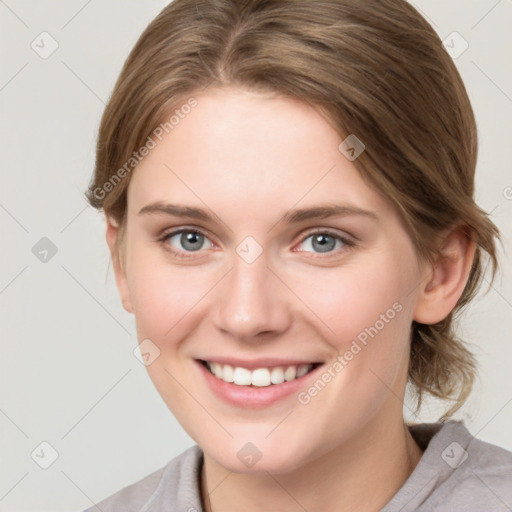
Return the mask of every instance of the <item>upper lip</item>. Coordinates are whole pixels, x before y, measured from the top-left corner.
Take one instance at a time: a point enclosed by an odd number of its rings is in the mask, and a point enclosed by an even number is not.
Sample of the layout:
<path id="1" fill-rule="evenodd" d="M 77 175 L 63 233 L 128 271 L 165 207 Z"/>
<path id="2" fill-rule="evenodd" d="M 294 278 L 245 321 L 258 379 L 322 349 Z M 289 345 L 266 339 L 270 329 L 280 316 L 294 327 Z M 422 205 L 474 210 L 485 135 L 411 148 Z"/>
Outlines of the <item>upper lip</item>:
<path id="1" fill-rule="evenodd" d="M 308 360 L 288 359 L 273 358 L 243 359 L 228 357 L 219 357 L 214 356 L 210 357 L 204 357 L 197 360 L 212 363 L 214 362 L 225 365 L 226 364 L 235 367 L 240 367 L 252 370 L 260 368 L 286 367 L 291 366 L 298 366 L 308 364 L 320 364 L 320 361 L 313 359 Z"/>

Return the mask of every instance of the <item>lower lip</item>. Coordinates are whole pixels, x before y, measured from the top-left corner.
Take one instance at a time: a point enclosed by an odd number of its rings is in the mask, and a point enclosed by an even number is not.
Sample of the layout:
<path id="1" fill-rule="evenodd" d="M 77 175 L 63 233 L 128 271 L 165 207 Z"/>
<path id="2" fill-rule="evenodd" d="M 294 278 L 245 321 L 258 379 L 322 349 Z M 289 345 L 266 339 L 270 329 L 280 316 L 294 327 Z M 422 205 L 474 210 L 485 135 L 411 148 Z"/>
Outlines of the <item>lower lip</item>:
<path id="1" fill-rule="evenodd" d="M 261 408 L 269 406 L 278 402 L 292 395 L 296 395 L 304 388 L 306 380 L 313 376 L 322 365 L 319 366 L 300 378 L 274 385 L 274 384 L 265 387 L 249 386 L 240 386 L 233 383 L 228 383 L 218 378 L 214 375 L 205 367 L 203 363 L 196 361 L 203 376 L 213 393 L 224 401 L 241 408 Z"/>

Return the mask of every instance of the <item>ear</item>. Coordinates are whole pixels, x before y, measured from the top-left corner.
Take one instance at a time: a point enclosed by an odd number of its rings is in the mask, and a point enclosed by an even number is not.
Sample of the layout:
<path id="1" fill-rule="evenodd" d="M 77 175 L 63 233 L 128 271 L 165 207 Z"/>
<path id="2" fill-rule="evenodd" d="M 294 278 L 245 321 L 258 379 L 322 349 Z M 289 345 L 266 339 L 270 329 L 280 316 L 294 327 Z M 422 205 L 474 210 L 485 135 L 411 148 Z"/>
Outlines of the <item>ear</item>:
<path id="1" fill-rule="evenodd" d="M 126 276 L 124 261 L 121 252 L 122 248 L 122 244 L 119 239 L 120 235 L 120 228 L 117 222 L 112 217 L 106 216 L 106 222 L 107 226 L 106 231 L 106 239 L 110 252 L 117 286 L 124 309 L 130 313 L 133 313 L 128 284 Z"/>
<path id="2" fill-rule="evenodd" d="M 444 238 L 441 244 L 440 249 L 433 263 L 425 267 L 428 276 L 422 284 L 414 312 L 414 320 L 419 323 L 426 324 L 435 324 L 446 318 L 455 307 L 463 292 L 470 273 L 476 249 L 476 244 L 463 227 L 457 227 L 449 232 Z"/>

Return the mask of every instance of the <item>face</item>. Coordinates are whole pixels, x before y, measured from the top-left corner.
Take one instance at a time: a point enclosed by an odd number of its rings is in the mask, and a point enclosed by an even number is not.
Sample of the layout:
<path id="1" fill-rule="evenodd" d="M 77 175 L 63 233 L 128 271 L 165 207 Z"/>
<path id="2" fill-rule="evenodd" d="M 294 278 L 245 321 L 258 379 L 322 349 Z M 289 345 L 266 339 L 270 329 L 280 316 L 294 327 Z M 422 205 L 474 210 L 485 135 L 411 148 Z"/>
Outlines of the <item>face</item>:
<path id="1" fill-rule="evenodd" d="M 411 241 L 393 205 L 363 180 L 353 164 L 337 149 L 343 139 L 311 106 L 295 100 L 234 89 L 218 89 L 196 96 L 197 106 L 155 146 L 134 171 L 128 191 L 127 222 L 117 279 L 125 307 L 135 315 L 138 338 L 152 348 L 148 372 L 164 401 L 206 454 L 228 469 L 241 472 L 287 472 L 339 448 L 355 445 L 358 439 L 402 419 L 402 401 L 408 366 L 410 327 L 419 301 L 418 286 L 424 275 Z"/>

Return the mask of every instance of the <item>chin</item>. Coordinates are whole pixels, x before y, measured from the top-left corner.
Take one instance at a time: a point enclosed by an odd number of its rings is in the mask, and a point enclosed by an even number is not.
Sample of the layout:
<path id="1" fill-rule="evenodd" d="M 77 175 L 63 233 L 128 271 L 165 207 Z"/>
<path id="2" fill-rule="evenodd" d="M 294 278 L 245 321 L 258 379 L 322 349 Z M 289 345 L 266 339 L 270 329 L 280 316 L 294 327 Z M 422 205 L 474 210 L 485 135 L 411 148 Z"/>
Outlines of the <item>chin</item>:
<path id="1" fill-rule="evenodd" d="M 273 441 L 263 435 L 258 439 L 252 436 L 253 441 L 249 441 L 247 436 L 243 442 L 238 437 L 225 443 L 198 443 L 205 453 L 224 468 L 232 472 L 248 474 L 283 474 L 292 472 L 305 465 L 313 456 L 314 451 L 313 447 L 308 451 L 303 442 L 298 446 L 293 442 L 284 443 L 277 439 Z"/>

